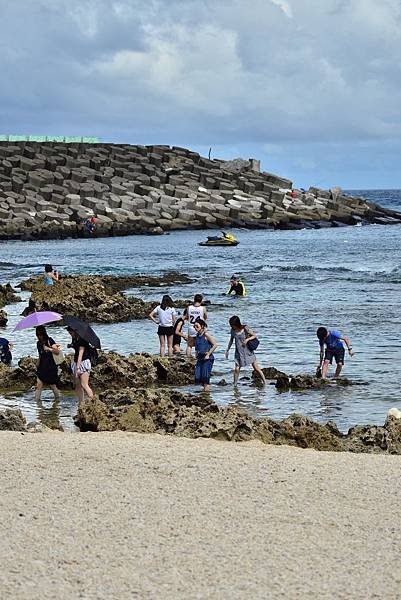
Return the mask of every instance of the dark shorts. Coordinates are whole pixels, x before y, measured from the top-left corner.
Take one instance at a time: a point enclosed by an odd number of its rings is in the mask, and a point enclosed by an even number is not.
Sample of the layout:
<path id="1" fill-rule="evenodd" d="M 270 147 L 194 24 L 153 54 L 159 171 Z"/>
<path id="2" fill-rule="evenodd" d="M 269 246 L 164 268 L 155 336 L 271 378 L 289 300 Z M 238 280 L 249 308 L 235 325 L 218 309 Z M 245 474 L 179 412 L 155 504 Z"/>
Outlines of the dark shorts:
<path id="1" fill-rule="evenodd" d="M 340 348 L 336 349 L 326 348 L 325 353 L 324 360 L 328 360 L 332 365 L 333 357 L 335 360 L 337 365 L 338 364 L 344 364 L 345 353 L 345 349 L 344 348 Z"/>
<path id="2" fill-rule="evenodd" d="M 180 346 L 182 338 L 181 336 L 174 334 L 173 339 L 173 345 L 176 346 L 176 345 Z"/>
<path id="3" fill-rule="evenodd" d="M 167 327 L 159 325 L 158 330 L 158 335 L 163 336 L 170 336 L 174 334 L 174 328 L 173 326 L 169 327 Z"/>

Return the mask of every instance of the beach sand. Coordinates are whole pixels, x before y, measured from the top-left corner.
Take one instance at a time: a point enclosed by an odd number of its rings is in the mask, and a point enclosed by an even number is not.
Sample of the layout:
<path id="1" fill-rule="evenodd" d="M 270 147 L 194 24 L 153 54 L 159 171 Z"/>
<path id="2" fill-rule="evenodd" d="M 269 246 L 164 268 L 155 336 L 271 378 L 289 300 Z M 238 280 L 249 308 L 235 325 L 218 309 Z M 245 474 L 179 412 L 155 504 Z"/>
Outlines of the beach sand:
<path id="1" fill-rule="evenodd" d="M 25 434 L 2 431 L 0 435 L 1 460 L 0 481 L 0 598 L 5 599 L 167 599 L 374 598 L 401 598 L 401 456 L 339 454 L 264 445 L 258 442 L 234 443 L 123 433 L 66 434 L 62 433 Z"/>

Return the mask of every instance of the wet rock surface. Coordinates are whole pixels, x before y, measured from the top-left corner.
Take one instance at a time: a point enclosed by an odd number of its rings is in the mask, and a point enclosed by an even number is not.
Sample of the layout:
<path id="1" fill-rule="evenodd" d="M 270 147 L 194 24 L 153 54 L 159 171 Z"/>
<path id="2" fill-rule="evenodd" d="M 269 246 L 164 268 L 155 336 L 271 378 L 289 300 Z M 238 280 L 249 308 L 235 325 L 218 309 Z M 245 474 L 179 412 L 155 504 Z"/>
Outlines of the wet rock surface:
<path id="1" fill-rule="evenodd" d="M 90 322 L 113 323 L 146 318 L 159 302 L 161 300 L 156 300 L 148 302 L 136 297 L 124 295 L 121 291 L 127 287 L 145 285 L 145 281 L 152 282 L 159 281 L 160 285 L 168 285 L 174 282 L 187 283 L 191 281 L 186 275 L 168 274 L 164 278 L 140 277 L 106 277 L 94 275 L 77 275 L 64 277 L 52 286 L 45 286 L 42 278 L 32 278 L 21 283 L 21 289 L 32 291 L 31 301 L 38 311 L 51 310 L 64 314 L 77 316 Z M 177 300 L 177 307 L 187 306 L 187 300 Z"/>
<path id="2" fill-rule="evenodd" d="M 302 415 L 294 414 L 279 422 L 269 418 L 258 420 L 253 418 L 240 408 L 231 406 L 219 408 L 206 394 L 194 395 L 182 393 L 171 389 L 136 389 L 129 388 L 116 391 L 109 390 L 90 400 L 86 400 L 80 404 L 75 424 L 83 431 L 109 431 L 120 430 L 147 433 L 167 434 L 193 438 L 202 437 L 232 441 L 259 440 L 266 444 L 288 445 L 325 451 L 345 451 L 367 453 L 401 454 L 401 420 L 389 415 L 383 426 L 364 425 L 351 428 L 347 434 L 341 433 L 334 422 L 321 425 Z"/>
<path id="3" fill-rule="evenodd" d="M 4 285 L 0 285 L 0 308 L 4 307 L 5 305 L 21 301 L 21 298 L 17 295 L 15 291 L 9 283 Z"/>
<path id="4" fill-rule="evenodd" d="M 99 363 L 91 370 L 91 385 L 97 391 L 108 389 L 162 385 L 187 385 L 193 382 L 194 362 L 181 358 L 170 359 L 148 354 L 132 354 L 128 356 L 123 356 L 113 352 L 99 352 Z M 37 359 L 33 357 L 24 357 L 18 361 L 18 367 L 14 368 L 0 363 L 0 391 L 29 391 L 36 383 L 36 377 Z M 72 390 L 72 376 L 70 370 L 72 355 L 67 355 L 65 360 L 59 368 L 59 388 L 63 390 Z"/>
<path id="5" fill-rule="evenodd" d="M 27 425 L 25 417 L 22 414 L 20 410 L 8 409 L 4 411 L 0 411 L 0 431 L 25 431 Z"/>

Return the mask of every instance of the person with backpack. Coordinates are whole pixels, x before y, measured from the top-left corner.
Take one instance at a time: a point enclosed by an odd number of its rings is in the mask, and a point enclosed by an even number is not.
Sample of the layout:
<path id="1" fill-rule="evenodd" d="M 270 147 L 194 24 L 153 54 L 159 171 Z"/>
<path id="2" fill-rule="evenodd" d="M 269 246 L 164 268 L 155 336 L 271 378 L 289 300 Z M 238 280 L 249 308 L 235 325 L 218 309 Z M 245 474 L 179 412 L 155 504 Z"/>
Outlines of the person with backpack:
<path id="1" fill-rule="evenodd" d="M 264 386 L 267 383 L 263 372 L 259 365 L 251 342 L 257 339 L 256 335 L 247 325 L 243 324 L 238 316 L 234 315 L 229 320 L 229 324 L 231 327 L 231 335 L 225 355 L 226 359 L 228 359 L 231 346 L 235 341 L 235 364 L 233 380 L 235 386 L 237 384 L 241 368 L 248 366 L 252 366 L 253 370 L 258 374 Z"/>
<path id="2" fill-rule="evenodd" d="M 46 329 L 43 325 L 36 327 L 37 345 L 37 350 L 39 355 L 39 359 L 36 372 L 37 378 L 37 382 L 35 392 L 35 400 L 39 402 L 44 385 L 49 385 L 53 392 L 54 398 L 56 401 L 59 397 L 59 391 L 57 386 L 59 381 L 58 372 L 58 366 L 54 359 L 54 355 L 58 355 L 60 352 L 60 347 L 47 333 Z"/>
<path id="3" fill-rule="evenodd" d="M 172 299 L 169 295 L 164 295 L 161 302 L 148 316 L 148 318 L 158 325 L 158 332 L 160 347 L 160 355 L 162 358 L 165 354 L 165 346 L 167 341 L 168 356 L 173 357 L 173 346 L 174 326 L 176 321 L 177 315 Z"/>
<path id="4" fill-rule="evenodd" d="M 71 369 L 74 379 L 75 390 L 79 401 L 83 401 L 86 393 L 89 398 L 93 398 L 93 392 L 89 384 L 89 379 L 92 366 L 92 361 L 94 361 L 94 350 L 97 353 L 90 345 L 87 341 L 80 337 L 78 333 L 74 331 L 71 327 L 67 327 L 67 331 L 71 334 L 72 342 L 70 345 L 74 350 L 74 356 L 73 361 L 71 364 Z"/>
<path id="5" fill-rule="evenodd" d="M 207 322 L 207 312 L 206 307 L 202 305 L 203 299 L 202 294 L 195 294 L 194 297 L 193 303 L 187 307 L 188 326 L 187 347 L 186 351 L 186 355 L 189 359 L 192 355 L 192 348 L 194 348 L 197 334 L 196 328 L 194 326 L 197 319 L 201 319 Z"/>

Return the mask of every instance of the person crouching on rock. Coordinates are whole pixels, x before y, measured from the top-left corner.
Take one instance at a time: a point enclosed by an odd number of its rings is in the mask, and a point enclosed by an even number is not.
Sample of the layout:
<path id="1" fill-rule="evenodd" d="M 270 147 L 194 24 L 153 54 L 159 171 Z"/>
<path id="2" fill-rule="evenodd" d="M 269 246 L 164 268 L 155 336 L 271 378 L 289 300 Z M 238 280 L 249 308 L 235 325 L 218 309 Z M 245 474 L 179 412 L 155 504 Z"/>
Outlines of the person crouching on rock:
<path id="1" fill-rule="evenodd" d="M 329 366 L 334 358 L 336 362 L 336 370 L 334 376 L 335 378 L 339 377 L 344 365 L 345 351 L 343 341 L 346 345 L 350 356 L 353 357 L 352 347 L 350 341 L 347 337 L 342 335 L 339 331 L 335 330 L 328 331 L 325 327 L 319 327 L 316 332 L 316 334 L 319 340 L 320 350 L 320 366 L 322 379 L 326 379 Z"/>
<path id="2" fill-rule="evenodd" d="M 256 338 L 256 334 L 250 329 L 246 325 L 242 324 L 240 318 L 234 314 L 229 320 L 229 324 L 231 327 L 231 335 L 225 355 L 226 359 L 228 359 L 230 348 L 235 340 L 235 357 L 234 380 L 234 385 L 237 385 L 241 367 L 252 366 L 253 370 L 258 374 L 264 386 L 267 383 L 263 372 L 258 363 L 254 351 L 249 349 L 248 342 Z"/>
<path id="3" fill-rule="evenodd" d="M 74 356 L 73 361 L 71 364 L 71 370 L 73 375 L 75 391 L 79 401 L 83 401 L 86 393 L 89 398 L 93 398 L 93 392 L 89 385 L 89 379 L 91 370 L 90 351 L 90 344 L 79 336 L 74 330 L 67 326 L 67 330 L 70 334 L 72 339 L 71 347 L 74 349 Z"/>
<path id="4" fill-rule="evenodd" d="M 194 327 L 196 331 L 195 348 L 197 360 L 195 367 L 195 383 L 202 384 L 205 392 L 210 392 L 210 380 L 214 359 L 213 353 L 216 349 L 218 345 L 212 335 L 206 331 L 207 325 L 203 319 L 199 318 L 194 322 Z"/>
<path id="5" fill-rule="evenodd" d="M 60 346 L 56 344 L 52 338 L 48 336 L 47 332 L 44 326 L 36 326 L 37 348 L 39 356 L 39 360 L 36 373 L 37 377 L 37 383 L 35 393 L 35 400 L 39 401 L 41 397 L 41 393 L 43 389 L 44 385 L 49 385 L 53 392 L 55 400 L 59 398 L 59 392 L 57 385 L 59 380 L 58 375 L 58 367 L 54 360 L 53 355 L 60 353 Z"/>
<path id="6" fill-rule="evenodd" d="M 59 275 L 58 271 L 53 269 L 52 265 L 48 264 L 45 265 L 45 270 L 44 281 L 45 285 L 54 285 L 54 282 L 58 282 L 59 280 Z"/>
<path id="7" fill-rule="evenodd" d="M 168 354 L 169 358 L 173 356 L 173 345 L 174 327 L 177 316 L 172 299 L 169 295 L 164 295 L 161 302 L 148 316 L 148 318 L 158 325 L 158 333 L 160 345 L 160 356 L 164 358 L 166 341 L 167 339 Z"/>

